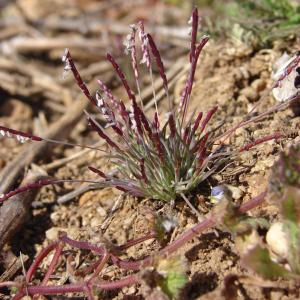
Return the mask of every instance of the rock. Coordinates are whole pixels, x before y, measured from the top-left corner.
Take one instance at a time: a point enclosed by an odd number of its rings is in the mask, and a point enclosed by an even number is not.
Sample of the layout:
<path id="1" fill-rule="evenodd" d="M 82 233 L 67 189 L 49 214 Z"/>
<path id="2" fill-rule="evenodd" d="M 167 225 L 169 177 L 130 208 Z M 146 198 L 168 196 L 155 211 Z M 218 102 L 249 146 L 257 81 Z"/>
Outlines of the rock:
<path id="1" fill-rule="evenodd" d="M 266 81 L 263 79 L 257 79 L 253 81 L 251 85 L 252 88 L 258 93 L 265 89 L 266 85 Z"/>
<path id="2" fill-rule="evenodd" d="M 267 233 L 266 237 L 266 241 L 271 251 L 278 256 L 283 260 L 287 259 L 289 255 L 289 244 L 288 237 L 285 231 L 284 230 L 284 224 L 280 222 L 275 222 L 277 223 L 273 223 Z"/>
<path id="3" fill-rule="evenodd" d="M 241 92 L 241 95 L 243 95 L 247 97 L 247 98 L 250 102 L 254 102 L 254 101 L 258 100 L 259 95 L 258 94 L 254 88 L 252 87 L 248 87 L 244 88 Z"/>
<path id="4" fill-rule="evenodd" d="M 230 185 L 226 185 L 228 189 L 229 189 L 232 194 L 231 195 L 234 200 L 238 200 L 242 198 L 245 192 L 241 189 L 241 188 Z"/>
<path id="5" fill-rule="evenodd" d="M 46 238 L 49 240 L 54 241 L 52 240 L 56 240 L 58 239 L 58 235 L 61 230 L 62 232 L 62 228 L 58 227 L 52 227 L 52 228 L 46 231 Z"/>

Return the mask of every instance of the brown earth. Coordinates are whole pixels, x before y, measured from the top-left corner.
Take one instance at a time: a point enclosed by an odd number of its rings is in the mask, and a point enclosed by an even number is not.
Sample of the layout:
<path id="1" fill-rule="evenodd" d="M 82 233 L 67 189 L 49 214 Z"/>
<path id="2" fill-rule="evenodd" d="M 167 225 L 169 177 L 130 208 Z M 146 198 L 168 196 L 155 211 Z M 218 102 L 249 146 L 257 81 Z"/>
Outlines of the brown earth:
<path id="1" fill-rule="evenodd" d="M 180 201 L 173 206 L 148 199 L 141 200 L 126 196 L 113 189 L 108 188 L 100 190 L 88 191 L 64 204 L 56 203 L 59 197 L 79 187 L 79 184 L 67 183 L 55 188 L 49 187 L 41 189 L 33 203 L 32 215 L 24 227 L 13 239 L 11 247 L 16 256 L 21 251 L 32 259 L 37 252 L 51 241 L 56 239 L 59 231 L 65 231 L 73 238 L 93 242 L 101 234 L 113 243 L 122 244 L 147 232 L 150 228 L 149 211 L 153 211 L 176 218 L 179 223 L 169 239 L 173 240 L 198 222 L 196 218 L 185 203 Z M 191 102 L 190 111 L 194 109 L 206 111 L 214 105 L 219 105 L 219 111 L 212 124 L 222 124 L 224 129 L 240 122 L 256 103 L 260 100 L 259 111 L 263 111 L 276 103 L 268 91 L 272 83 L 271 72 L 274 61 L 286 50 L 293 52 L 297 45 L 281 46 L 256 52 L 242 45 L 212 41 L 205 50 L 198 69 Z M 289 288 L 281 282 L 276 285 L 268 287 L 253 273 L 241 267 L 233 239 L 228 233 L 213 229 L 205 232 L 181 248 L 178 253 L 186 257 L 189 264 L 189 282 L 183 291 L 181 299 L 222 299 L 221 292 L 226 282 L 232 279 L 238 290 L 238 299 L 297 299 L 299 295 L 298 291 L 291 283 Z M 236 203 L 243 203 L 266 189 L 269 181 L 270 170 L 280 151 L 290 144 L 299 141 L 300 119 L 289 109 L 271 114 L 260 121 L 237 131 L 227 144 L 231 147 L 241 146 L 259 137 L 280 131 L 284 137 L 276 141 L 271 141 L 258 146 L 253 150 L 242 154 L 236 162 L 210 179 L 208 185 L 229 184 L 237 187 Z M 71 161 L 57 167 L 51 167 L 50 163 L 58 159 L 69 157 L 81 150 L 77 148 L 58 146 L 48 155 L 44 155 L 35 163 L 48 171 L 49 175 L 59 178 L 94 179 L 87 166 L 92 165 L 104 170 L 112 168 L 105 158 L 101 158 L 101 152 L 90 151 Z M 32 119 L 39 114 L 40 125 L 43 118 L 43 111 L 36 102 L 24 101 L 22 97 L 8 95 L 5 91 L 5 96 L 0 104 L 0 124 L 20 130 L 29 131 L 36 127 Z M 25 147 L 11 139 L 2 139 L 0 151 L 0 170 Z M 82 118 L 72 132 L 70 138 L 73 142 L 91 145 L 98 140 L 96 135 L 88 131 L 86 121 Z M 101 299 L 144 299 L 140 287 L 136 286 L 101 294 Z M 142 258 L 158 250 L 160 246 L 154 239 L 131 248 L 127 252 L 126 258 Z M 207 201 L 208 191 L 206 187 L 203 193 L 194 194 L 193 201 L 195 207 L 203 213 L 209 212 L 210 206 Z M 266 202 L 263 206 L 253 210 L 249 214 L 273 220 L 277 214 L 276 210 Z M 128 273 L 109 265 L 103 272 L 106 279 L 114 280 L 122 277 Z M 107 225 L 107 229 L 101 233 L 100 227 L 109 215 L 112 208 L 119 198 L 120 204 Z M 185 77 L 177 81 L 173 91 L 174 99 L 178 99 Z M 63 281 L 65 274 L 63 264 L 55 274 Z M 57 119 L 59 114 L 50 115 L 48 110 L 46 124 Z M 92 259 L 84 252 L 77 251 L 78 259 Z M 49 258 L 42 265 L 46 269 Z M 239 280 L 243 276 L 251 280 Z M 267 91 L 268 95 L 261 99 Z M 164 110 L 163 102 L 160 110 Z M 54 297 L 50 299 L 62 299 Z"/>

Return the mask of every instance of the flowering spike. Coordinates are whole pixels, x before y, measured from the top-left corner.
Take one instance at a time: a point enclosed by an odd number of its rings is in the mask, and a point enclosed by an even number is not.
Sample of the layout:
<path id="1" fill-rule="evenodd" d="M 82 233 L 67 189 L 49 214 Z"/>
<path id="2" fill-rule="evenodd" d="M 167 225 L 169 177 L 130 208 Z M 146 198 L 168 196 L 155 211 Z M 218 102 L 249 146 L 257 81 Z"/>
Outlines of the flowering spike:
<path id="1" fill-rule="evenodd" d="M 192 130 L 194 134 L 196 132 L 198 128 L 200 123 L 203 116 L 203 112 L 199 112 L 199 113 L 194 123 L 193 129 Z"/>
<path id="2" fill-rule="evenodd" d="M 148 180 L 145 169 L 145 160 L 143 157 L 140 161 L 140 166 L 142 178 L 147 184 Z"/>
<path id="3" fill-rule="evenodd" d="M 166 93 L 169 98 L 168 83 L 168 81 L 166 75 L 162 59 L 155 43 L 151 35 L 149 34 L 147 34 L 147 36 L 150 48 L 153 55 L 156 61 L 157 66 L 159 71 L 159 73 L 163 81 L 163 85 Z M 169 102 L 169 108 L 171 108 L 171 106 Z M 170 100 L 168 101 L 170 102 Z"/>
<path id="4" fill-rule="evenodd" d="M 144 29 L 144 25 L 142 21 L 140 21 L 139 24 L 139 29 L 140 27 L 139 33 L 139 37 L 141 42 L 141 46 L 143 55 L 143 57 L 141 61 L 141 63 L 146 63 L 147 68 L 150 70 L 151 66 L 151 60 L 148 45 L 148 41 L 147 36 L 145 33 Z"/>
<path id="5" fill-rule="evenodd" d="M 171 137 L 175 137 L 176 133 L 176 126 L 173 113 L 170 113 L 168 120 L 168 122 L 170 130 L 170 135 Z"/>
<path id="6" fill-rule="evenodd" d="M 2 126 L 0 126 L 0 135 L 4 136 L 2 137 L 7 137 L 12 138 L 10 137 L 16 138 L 19 142 L 23 143 L 30 139 L 34 141 L 43 141 L 44 139 L 38 136 L 27 133 L 20 131 L 12 129 Z"/>
<path id="7" fill-rule="evenodd" d="M 143 125 L 143 126 L 147 132 L 149 137 L 151 138 L 152 135 L 152 131 L 149 123 L 147 118 L 144 113 L 141 108 L 137 106 L 137 111 L 139 115 L 141 121 Z"/>
<path id="8" fill-rule="evenodd" d="M 134 104 L 136 103 L 136 99 L 135 96 L 130 88 L 127 80 L 125 76 L 125 75 L 121 69 L 119 65 L 112 56 L 112 55 L 108 53 L 107 56 L 108 61 L 111 63 L 119 77 L 127 93 L 129 98 L 133 103 Z"/>
<path id="9" fill-rule="evenodd" d="M 130 52 L 131 56 L 131 60 L 132 66 L 134 73 L 135 78 L 138 83 L 139 78 L 139 74 L 137 64 L 136 50 L 135 41 L 135 37 L 137 29 L 136 24 L 135 26 L 134 24 L 130 26 L 131 30 L 131 34 L 129 36 L 129 44 L 127 50 Z"/>
<path id="10" fill-rule="evenodd" d="M 193 57 L 194 59 L 195 51 L 196 41 L 198 28 L 199 18 L 198 13 L 198 9 L 196 8 L 194 8 L 192 15 L 192 28 L 191 37 L 190 54 L 190 61 L 192 64 Z"/>
<path id="11" fill-rule="evenodd" d="M 96 100 L 91 94 L 87 86 L 83 81 L 74 63 L 70 53 L 68 49 L 66 49 L 65 54 L 62 59 L 62 61 L 66 64 L 65 69 L 66 70 L 71 70 L 78 86 L 87 98 L 96 106 L 97 106 L 97 104 Z"/>
<path id="12" fill-rule="evenodd" d="M 90 126 L 97 132 L 99 136 L 105 140 L 111 147 L 118 150 L 118 151 L 122 151 L 121 150 L 118 145 L 113 142 L 108 135 L 105 134 L 103 128 L 94 120 L 92 116 L 88 115 L 87 114 L 87 118 Z"/>
<path id="13" fill-rule="evenodd" d="M 107 127 L 111 126 L 116 133 L 120 136 L 123 136 L 123 133 L 121 123 L 116 120 L 115 115 L 111 108 L 110 107 L 104 100 L 102 96 L 98 93 L 96 94 L 97 106 L 101 111 L 103 115 L 108 123 L 106 127 Z"/>
<path id="14" fill-rule="evenodd" d="M 202 122 L 200 130 L 200 133 L 198 134 L 200 134 L 204 131 L 206 126 L 210 120 L 217 110 L 218 108 L 218 106 L 216 106 L 214 107 L 208 111 L 205 118 Z"/>
<path id="15" fill-rule="evenodd" d="M 104 82 L 98 79 L 97 81 L 101 89 L 106 96 L 111 102 L 114 107 L 117 108 L 118 108 L 119 103 L 118 102 L 118 101 L 113 95 L 111 91 Z"/>
<path id="16" fill-rule="evenodd" d="M 88 166 L 88 167 L 91 171 L 95 173 L 101 177 L 105 179 L 107 179 L 107 178 L 106 174 L 101 171 L 98 169 L 91 166 Z"/>

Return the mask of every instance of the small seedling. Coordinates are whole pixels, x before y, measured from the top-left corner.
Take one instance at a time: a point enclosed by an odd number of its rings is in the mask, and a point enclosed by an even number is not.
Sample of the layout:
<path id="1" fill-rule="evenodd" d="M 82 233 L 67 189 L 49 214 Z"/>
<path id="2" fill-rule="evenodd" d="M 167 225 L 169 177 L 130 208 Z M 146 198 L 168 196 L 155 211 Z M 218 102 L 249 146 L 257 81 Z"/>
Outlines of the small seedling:
<path id="1" fill-rule="evenodd" d="M 270 279 L 275 279 L 279 277 L 288 278 L 295 278 L 299 279 L 300 273 L 300 205 L 299 201 L 300 197 L 300 145 L 291 146 L 288 153 L 282 153 L 279 159 L 274 166 L 270 184 L 271 200 L 279 209 L 280 217 L 280 221 L 273 223 L 268 230 L 266 237 L 267 244 L 264 244 L 262 240 L 257 235 L 255 240 L 252 240 L 252 244 L 244 237 L 243 241 L 248 250 L 243 253 L 242 258 L 244 265 L 252 269 L 265 278 Z"/>

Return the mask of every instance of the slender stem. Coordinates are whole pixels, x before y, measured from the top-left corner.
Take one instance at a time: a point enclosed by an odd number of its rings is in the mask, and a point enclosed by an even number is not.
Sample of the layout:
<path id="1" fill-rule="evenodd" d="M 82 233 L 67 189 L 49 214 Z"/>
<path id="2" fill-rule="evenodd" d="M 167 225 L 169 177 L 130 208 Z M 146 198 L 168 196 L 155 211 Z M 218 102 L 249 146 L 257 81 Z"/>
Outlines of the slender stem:
<path id="1" fill-rule="evenodd" d="M 57 241 L 50 244 L 39 253 L 34 261 L 31 265 L 26 275 L 26 282 L 30 282 L 34 273 L 35 272 L 42 261 L 50 252 L 58 247 L 59 243 L 58 241 Z"/>
<path id="2" fill-rule="evenodd" d="M 91 278 L 88 280 L 88 284 L 90 284 L 95 281 L 95 280 L 99 274 L 102 270 L 105 265 L 108 261 L 110 257 L 110 255 L 107 251 L 106 249 L 104 256 L 103 254 L 103 256 L 100 260 L 100 262 L 93 274 Z"/>
<path id="3" fill-rule="evenodd" d="M 63 246 L 63 244 L 61 243 L 59 244 L 58 244 L 56 248 L 55 253 L 50 264 L 47 272 L 42 282 L 42 285 L 46 285 L 57 264 L 60 256 L 62 252 Z"/>
<path id="4" fill-rule="evenodd" d="M 93 281 L 57 286 L 47 286 L 43 285 L 37 286 L 29 286 L 21 290 L 12 300 L 19 300 L 27 293 L 32 296 L 37 294 L 48 295 L 79 292 L 87 293 L 90 300 L 91 298 L 91 289 L 94 287 L 104 290 L 108 290 L 120 288 L 138 283 L 140 279 L 139 274 L 135 274 L 113 282 L 94 282 Z M 187 243 L 189 241 L 198 235 L 203 231 L 215 225 L 216 221 L 213 215 L 210 215 L 209 217 L 187 231 L 176 240 L 158 252 L 155 256 L 166 256 L 171 254 Z M 105 259 L 105 254 L 97 268 L 101 270 L 107 259 L 110 256 L 114 264 L 122 268 L 135 270 L 139 270 L 149 265 L 153 262 L 153 256 L 149 256 L 142 260 L 130 261 L 125 261 L 114 255 L 106 253 L 108 255 Z M 265 197 L 268 191 L 265 191 L 244 204 L 239 209 L 240 213 L 244 213 L 263 203 Z M 51 244 L 40 253 L 35 261 L 30 268 L 26 277 L 30 280 L 33 273 L 43 258 L 51 251 L 56 248 L 59 242 Z M 77 246 L 82 245 L 89 250 L 92 246 L 88 243 L 84 244 L 80 242 L 75 244 Z M 142 241 L 145 237 L 136 240 Z M 12 284 L 8 282 L 8 286 Z M 74 244 L 73 242 L 68 244 Z M 131 241 L 130 245 L 133 245 Z"/>
<path id="5" fill-rule="evenodd" d="M 151 232 L 142 237 L 136 238 L 138 239 L 133 239 L 126 242 L 127 243 L 118 247 L 118 250 L 122 250 L 121 251 L 131 247 L 135 245 L 143 242 L 150 239 L 157 237 L 157 233 L 155 232 Z"/>

